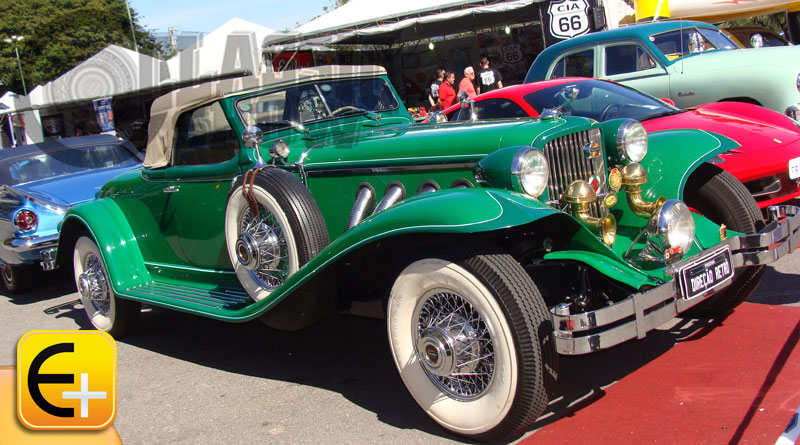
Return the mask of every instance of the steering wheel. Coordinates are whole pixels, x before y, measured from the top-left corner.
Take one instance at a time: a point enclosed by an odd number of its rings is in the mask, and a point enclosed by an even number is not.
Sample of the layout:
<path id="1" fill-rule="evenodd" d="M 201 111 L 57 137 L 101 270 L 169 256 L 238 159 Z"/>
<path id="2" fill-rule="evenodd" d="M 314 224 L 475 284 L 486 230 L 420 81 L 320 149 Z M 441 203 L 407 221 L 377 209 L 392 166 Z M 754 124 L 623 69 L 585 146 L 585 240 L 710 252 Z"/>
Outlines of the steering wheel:
<path id="1" fill-rule="evenodd" d="M 601 122 L 611 119 L 619 117 L 621 110 L 622 112 L 623 106 L 615 103 L 613 103 L 606 106 L 601 113 L 598 119 Z"/>
<path id="2" fill-rule="evenodd" d="M 331 116 L 335 116 L 340 113 L 347 111 L 354 111 L 352 110 L 359 111 L 363 111 L 359 108 L 354 106 L 344 106 L 332 111 Z"/>

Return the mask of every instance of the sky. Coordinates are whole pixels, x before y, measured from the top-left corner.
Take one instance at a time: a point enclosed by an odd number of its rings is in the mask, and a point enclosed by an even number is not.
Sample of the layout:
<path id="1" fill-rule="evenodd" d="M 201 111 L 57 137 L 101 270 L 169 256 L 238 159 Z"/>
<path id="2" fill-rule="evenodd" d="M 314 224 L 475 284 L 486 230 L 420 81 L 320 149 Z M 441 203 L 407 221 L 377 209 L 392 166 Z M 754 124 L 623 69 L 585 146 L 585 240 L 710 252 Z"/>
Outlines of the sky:
<path id="1" fill-rule="evenodd" d="M 316 16 L 323 14 L 323 7 L 333 5 L 331 0 L 205 0 L 128 0 L 130 7 L 139 14 L 140 23 L 147 29 L 158 32 L 166 32 L 171 25 L 176 31 L 197 32 L 211 32 L 232 18 L 237 17 L 279 31 L 293 29 L 299 24 L 304 24 Z"/>

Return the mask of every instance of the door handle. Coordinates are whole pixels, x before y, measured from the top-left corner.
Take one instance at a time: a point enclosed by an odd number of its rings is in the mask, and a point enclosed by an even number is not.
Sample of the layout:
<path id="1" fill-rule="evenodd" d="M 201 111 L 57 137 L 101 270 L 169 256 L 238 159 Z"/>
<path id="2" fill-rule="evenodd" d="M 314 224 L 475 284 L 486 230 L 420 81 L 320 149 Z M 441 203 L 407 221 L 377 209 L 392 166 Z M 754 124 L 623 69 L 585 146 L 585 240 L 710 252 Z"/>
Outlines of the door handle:
<path id="1" fill-rule="evenodd" d="M 174 193 L 179 191 L 179 187 L 181 186 L 175 185 L 171 185 L 169 186 L 164 188 L 163 191 L 165 193 Z"/>

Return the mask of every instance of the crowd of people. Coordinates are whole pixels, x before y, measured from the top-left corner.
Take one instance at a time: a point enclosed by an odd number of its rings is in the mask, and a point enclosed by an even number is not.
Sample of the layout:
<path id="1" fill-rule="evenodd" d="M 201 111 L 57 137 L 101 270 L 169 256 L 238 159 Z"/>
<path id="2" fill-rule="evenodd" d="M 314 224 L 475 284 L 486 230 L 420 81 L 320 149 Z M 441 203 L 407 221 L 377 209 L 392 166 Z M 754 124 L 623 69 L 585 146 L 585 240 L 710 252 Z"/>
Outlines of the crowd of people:
<path id="1" fill-rule="evenodd" d="M 463 76 L 456 90 L 455 77 L 455 72 L 446 70 L 442 68 L 437 69 L 432 83 L 429 90 L 428 100 L 433 111 L 446 109 L 456 102 L 459 94 L 463 91 L 471 98 L 479 94 L 503 87 L 502 76 L 498 70 L 490 67 L 490 62 L 487 56 L 483 55 L 480 59 L 480 70 L 476 73 L 472 66 L 467 66 L 463 72 Z"/>

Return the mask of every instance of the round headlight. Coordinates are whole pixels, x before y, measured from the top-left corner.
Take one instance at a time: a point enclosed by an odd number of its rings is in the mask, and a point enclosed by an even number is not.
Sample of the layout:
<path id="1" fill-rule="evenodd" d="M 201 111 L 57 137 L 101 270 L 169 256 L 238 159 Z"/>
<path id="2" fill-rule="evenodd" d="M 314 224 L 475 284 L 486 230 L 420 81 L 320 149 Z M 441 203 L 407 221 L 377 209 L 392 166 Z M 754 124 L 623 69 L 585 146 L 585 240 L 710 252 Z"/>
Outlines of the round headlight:
<path id="1" fill-rule="evenodd" d="M 798 73 L 798 75 L 796 79 L 796 86 L 799 92 L 800 92 L 800 73 Z"/>
<path id="2" fill-rule="evenodd" d="M 624 121 L 620 126 L 617 135 L 617 148 L 626 158 L 632 162 L 640 162 L 646 156 L 648 145 L 648 138 L 647 133 L 642 124 L 632 119 Z"/>
<path id="3" fill-rule="evenodd" d="M 532 147 L 526 147 L 517 152 L 513 159 L 511 167 L 513 175 L 518 177 L 520 186 L 523 192 L 534 197 L 539 197 L 544 191 L 547 185 L 549 178 L 549 167 L 546 159 L 542 152 Z"/>
<path id="4" fill-rule="evenodd" d="M 694 237 L 695 231 L 695 227 L 692 214 L 687 205 L 680 200 L 670 199 L 665 202 L 660 208 L 658 214 L 651 220 L 648 230 L 651 234 L 662 238 L 664 253 L 664 260 L 670 264 L 682 258 L 688 251 Z"/>

